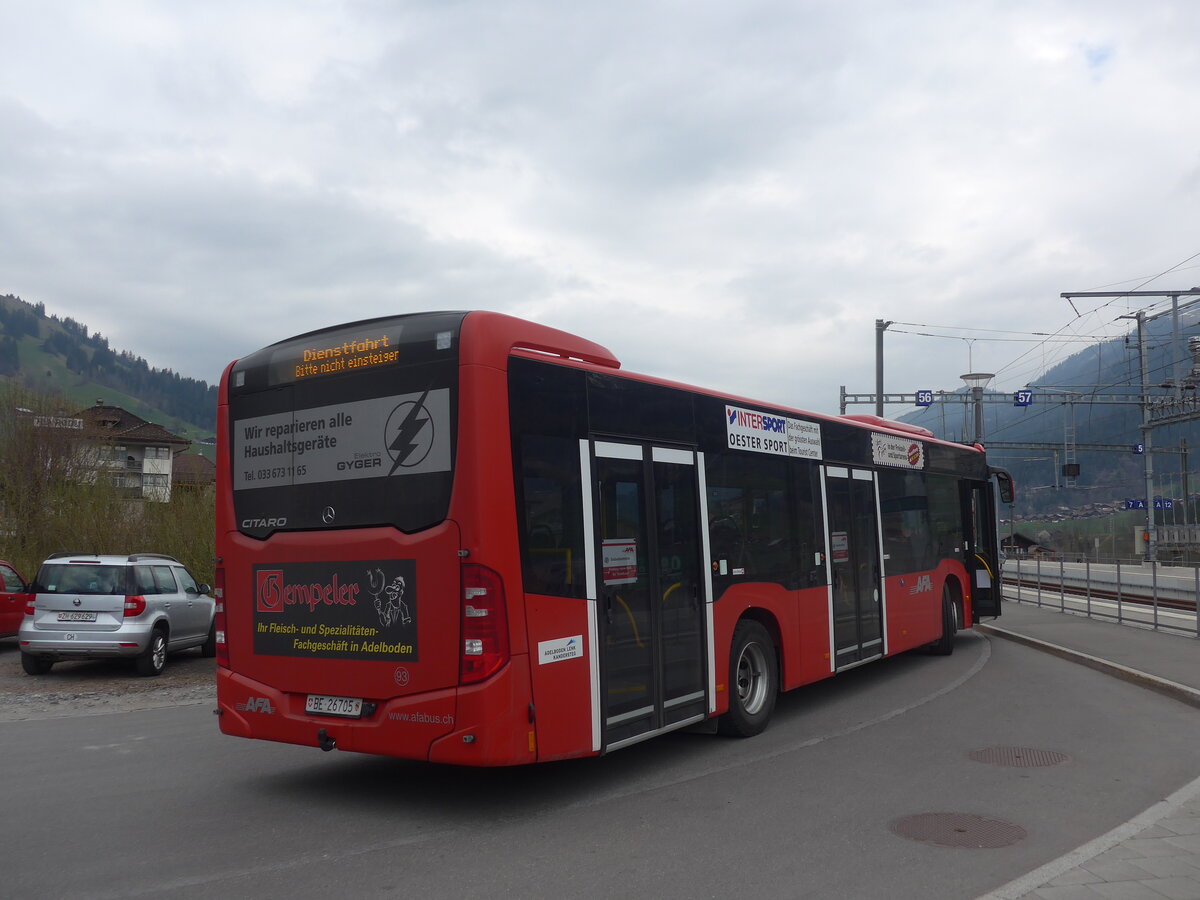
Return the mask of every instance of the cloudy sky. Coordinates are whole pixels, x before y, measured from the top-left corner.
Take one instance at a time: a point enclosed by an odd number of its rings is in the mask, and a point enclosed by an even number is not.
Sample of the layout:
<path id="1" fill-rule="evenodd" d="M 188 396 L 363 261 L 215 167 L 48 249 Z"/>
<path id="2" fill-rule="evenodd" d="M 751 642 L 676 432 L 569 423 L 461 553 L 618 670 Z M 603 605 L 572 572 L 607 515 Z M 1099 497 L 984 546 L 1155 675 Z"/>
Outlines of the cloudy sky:
<path id="1" fill-rule="evenodd" d="M 533 0 L 278 0 L 0 2 L 0 289 L 77 319 L 154 365 L 213 382 L 230 360 L 295 333 L 360 318 L 427 309 L 492 309 L 538 320 L 606 344 L 631 369 L 821 411 L 836 412 L 839 389 L 873 391 L 875 319 L 897 321 L 884 340 L 888 391 L 954 388 L 967 370 L 998 372 L 997 387 L 1018 388 L 1079 346 L 1063 338 L 1118 334 L 1133 302 L 1062 301 L 1060 291 L 1187 288 L 1200 282 L 1200 41 L 1200 4 L 1190 0 L 791 0 L 637 0 L 588 4 Z"/>

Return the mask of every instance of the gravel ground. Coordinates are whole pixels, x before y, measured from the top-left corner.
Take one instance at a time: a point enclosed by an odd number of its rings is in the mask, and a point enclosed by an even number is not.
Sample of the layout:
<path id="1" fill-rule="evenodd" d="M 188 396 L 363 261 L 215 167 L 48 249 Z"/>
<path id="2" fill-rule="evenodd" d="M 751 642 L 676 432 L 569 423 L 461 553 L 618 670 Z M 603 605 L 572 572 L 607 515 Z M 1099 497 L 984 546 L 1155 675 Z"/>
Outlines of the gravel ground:
<path id="1" fill-rule="evenodd" d="M 206 702 L 215 705 L 215 659 L 201 657 L 198 650 L 190 650 L 169 656 L 165 670 L 158 677 L 144 677 L 137 674 L 132 660 L 58 662 L 46 675 L 32 676 L 23 673 L 16 637 L 0 639 L 0 722 L 96 714 Z"/>

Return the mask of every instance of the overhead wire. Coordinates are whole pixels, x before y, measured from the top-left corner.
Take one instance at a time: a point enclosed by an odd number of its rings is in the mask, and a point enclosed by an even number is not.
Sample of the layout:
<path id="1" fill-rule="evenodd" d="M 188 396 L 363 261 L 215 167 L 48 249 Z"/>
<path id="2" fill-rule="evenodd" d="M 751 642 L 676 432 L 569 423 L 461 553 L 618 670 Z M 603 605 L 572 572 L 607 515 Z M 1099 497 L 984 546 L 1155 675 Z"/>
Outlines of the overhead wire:
<path id="1" fill-rule="evenodd" d="M 964 337 L 960 334 L 940 334 L 929 332 L 912 332 L 899 328 L 891 329 L 899 333 L 939 338 L 949 338 L 967 341 L 1004 342 L 1028 342 L 1035 345 L 1001 368 L 994 377 L 1012 376 L 1014 369 L 1024 360 L 1039 349 L 1043 349 L 1043 358 L 1039 366 L 1031 366 L 1029 371 L 1038 370 L 1044 373 L 1064 357 L 1055 361 L 1047 360 L 1044 352 L 1047 346 L 1054 344 L 1063 345 L 1081 343 L 1098 344 L 1101 356 L 1103 346 L 1124 337 L 1128 343 L 1128 328 L 1123 328 L 1121 333 L 1106 336 L 1093 334 L 1062 334 L 1082 318 L 1089 318 L 1095 323 L 1101 311 L 1122 300 L 1130 299 L 1125 293 L 1082 315 L 1076 310 L 1076 319 L 1068 322 L 1053 333 L 1029 332 L 971 327 L 956 327 L 956 331 L 984 334 L 1021 335 L 1014 338 L 982 337 Z M 1131 293 L 1172 272 L 1181 270 L 1200 256 L 1200 251 L 1155 275 L 1140 279 L 1132 279 L 1122 283 L 1141 282 L 1129 289 Z M 914 328 L 950 330 L 953 326 L 944 326 L 906 322 L 895 322 L 890 324 Z M 1122 319 L 1118 318 L 1104 324 L 1110 326 L 1117 325 Z M 1172 366 L 1184 360 L 1174 360 L 1167 365 Z M 1097 386 L 1093 394 L 1105 388 Z"/>
<path id="2" fill-rule="evenodd" d="M 1127 362 L 1125 376 L 1106 385 L 1090 385 L 1091 390 L 1081 392 L 1075 400 L 1065 397 L 1060 401 L 1044 404 L 1035 412 L 995 427 L 990 433 L 993 437 L 1060 411 L 1066 427 L 1067 406 L 1104 391 L 1141 386 L 1140 367 L 1135 375 L 1129 343 L 1130 330 L 1123 315 L 1101 323 L 1101 312 L 1117 303 L 1132 299 L 1126 294 L 1113 298 L 1083 315 L 1072 305 L 1077 317 L 1052 333 L 932 325 L 923 323 L 894 322 L 889 324 L 905 327 L 891 329 L 897 333 L 962 340 L 971 345 L 976 341 L 1004 343 L 1031 343 L 1031 347 L 1000 368 L 995 377 L 1020 375 L 1020 369 L 1045 374 L 1068 358 L 1066 351 L 1068 346 L 1080 343 L 1097 345 L 1097 372 L 1103 372 L 1103 351 L 1108 344 L 1117 350 L 1117 341 L 1122 340 Z M 1182 270 L 1187 264 L 1200 257 L 1199 251 L 1179 263 L 1150 278 L 1129 280 L 1141 282 L 1130 289 L 1131 293 L 1172 272 Z M 1097 418 L 1093 407 L 1088 407 L 1088 425 L 1093 427 L 1128 413 L 1118 407 Z M 1176 364 L 1189 360 L 1172 358 L 1148 369 L 1147 375 L 1153 381 L 1166 372 L 1174 371 Z M 1100 334 L 1083 333 L 1081 318 L 1091 324 L 1090 332 L 1117 328 L 1116 333 Z M 941 334 L 928 331 L 906 331 L 905 328 L 956 330 L 960 334 Z M 926 407 L 917 421 L 933 413 L 933 407 Z M 1029 358 L 1040 349 L 1043 353 L 1040 362 Z M 1030 377 L 1023 382 L 1034 387 L 1035 377 Z M 1143 347 L 1146 352 L 1166 343 Z M 981 335 L 1015 335 L 1015 337 L 989 337 Z M 1151 309 L 1161 304 L 1155 302 L 1142 310 Z M 946 408 L 940 410 L 944 426 Z M 964 337 L 961 332 L 969 333 L 972 337 Z"/>
<path id="3" fill-rule="evenodd" d="M 1200 258 L 1200 250 L 1175 265 L 1155 275 L 1143 279 L 1127 293 L 1113 298 L 1092 310 L 1088 315 L 1096 318 L 1100 311 L 1121 301 L 1129 299 L 1128 294 L 1139 290 L 1154 281 L 1170 273 L 1181 269 L 1194 260 Z M 1013 367 L 1037 348 L 1031 348 L 997 373 L 997 375 L 1003 374 L 1006 370 Z M 1069 322 L 1053 334 L 1057 336 L 1073 323 Z M 1076 320 L 1085 317 L 1076 310 Z"/>

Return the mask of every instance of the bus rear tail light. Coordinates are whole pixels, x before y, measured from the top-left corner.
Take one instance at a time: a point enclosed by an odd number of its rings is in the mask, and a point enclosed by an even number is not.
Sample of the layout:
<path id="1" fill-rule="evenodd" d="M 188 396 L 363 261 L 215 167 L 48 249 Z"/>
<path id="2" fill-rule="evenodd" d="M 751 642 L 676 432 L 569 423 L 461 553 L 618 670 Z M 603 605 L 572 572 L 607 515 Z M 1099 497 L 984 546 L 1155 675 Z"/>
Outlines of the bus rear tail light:
<path id="1" fill-rule="evenodd" d="M 225 608 L 225 573 L 222 565 L 215 568 L 213 594 L 215 601 L 214 624 L 216 651 L 216 661 L 218 665 L 226 668 L 230 667 L 229 652 L 226 637 L 227 618 Z"/>
<path id="2" fill-rule="evenodd" d="M 147 604 L 144 596 L 138 595 L 133 595 L 125 597 L 123 612 L 123 618 L 135 617 L 142 614 L 147 609 Z"/>
<path id="3" fill-rule="evenodd" d="M 477 683 L 491 676 L 508 662 L 510 655 L 505 593 L 501 577 L 493 570 L 474 564 L 463 565 L 462 630 L 462 651 L 460 671 L 460 684 Z"/>

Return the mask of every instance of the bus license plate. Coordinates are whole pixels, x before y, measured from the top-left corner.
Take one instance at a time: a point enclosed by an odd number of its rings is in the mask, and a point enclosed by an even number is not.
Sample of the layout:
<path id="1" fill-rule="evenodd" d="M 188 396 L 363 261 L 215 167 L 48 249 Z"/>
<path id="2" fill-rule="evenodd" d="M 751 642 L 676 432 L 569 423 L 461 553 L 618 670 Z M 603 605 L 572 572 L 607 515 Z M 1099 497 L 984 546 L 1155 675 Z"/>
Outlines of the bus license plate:
<path id="1" fill-rule="evenodd" d="M 357 718 L 361 716 L 363 702 L 361 698 L 355 698 L 321 695 L 308 695 L 306 702 L 306 713 L 311 714 Z"/>
<path id="2" fill-rule="evenodd" d="M 64 622 L 95 622 L 97 619 L 97 612 L 73 611 L 67 611 L 65 612 L 59 612 L 57 616 L 57 621 Z"/>

